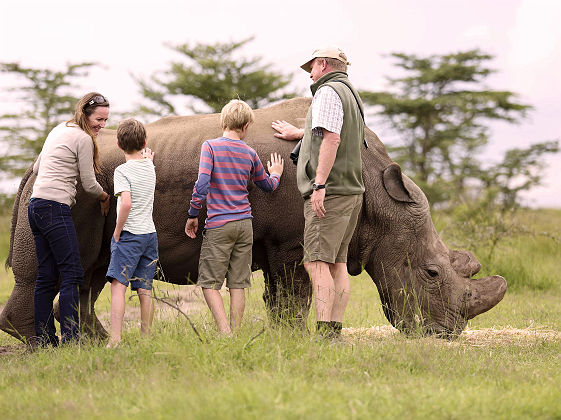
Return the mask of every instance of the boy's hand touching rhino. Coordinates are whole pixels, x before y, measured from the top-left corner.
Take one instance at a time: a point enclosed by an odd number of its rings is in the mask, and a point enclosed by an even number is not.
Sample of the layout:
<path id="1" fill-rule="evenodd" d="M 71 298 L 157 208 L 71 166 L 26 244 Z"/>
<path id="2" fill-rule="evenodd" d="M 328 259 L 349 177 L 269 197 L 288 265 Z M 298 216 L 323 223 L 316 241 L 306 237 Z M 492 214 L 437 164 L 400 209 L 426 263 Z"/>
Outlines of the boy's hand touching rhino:
<path id="1" fill-rule="evenodd" d="M 267 168 L 269 172 L 270 175 L 275 174 L 276 174 L 280 177 L 282 175 L 284 166 L 284 160 L 280 155 L 276 153 L 272 153 L 271 156 L 271 160 L 267 162 Z"/>
<path id="2" fill-rule="evenodd" d="M 142 149 L 141 153 L 143 158 L 147 158 L 153 161 L 154 156 L 154 152 L 149 148 L 147 147 L 143 149 Z"/>

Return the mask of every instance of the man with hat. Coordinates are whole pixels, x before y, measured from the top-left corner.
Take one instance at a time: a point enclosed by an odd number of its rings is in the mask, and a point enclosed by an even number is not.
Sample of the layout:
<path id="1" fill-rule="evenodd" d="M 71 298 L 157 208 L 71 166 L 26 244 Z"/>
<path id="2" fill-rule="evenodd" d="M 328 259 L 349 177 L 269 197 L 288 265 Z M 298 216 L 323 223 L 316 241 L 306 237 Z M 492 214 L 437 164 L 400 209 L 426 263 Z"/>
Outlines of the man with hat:
<path id="1" fill-rule="evenodd" d="M 276 120 L 272 124 L 276 137 L 287 140 L 302 140 L 297 165 L 297 182 L 299 190 L 305 201 L 304 206 L 305 225 L 304 238 L 304 265 L 311 278 L 316 308 L 317 331 L 321 336 L 336 337 L 340 335 L 344 313 L 349 298 L 350 283 L 346 265 L 348 246 L 356 226 L 361 207 L 364 188 L 362 176 L 361 151 L 364 135 L 363 105 L 357 92 L 351 84 L 347 75 L 347 58 L 343 51 L 335 46 L 315 50 L 311 59 L 301 66 L 310 76 L 313 81 L 311 88 L 313 99 L 306 118 L 305 129 L 300 129 L 284 121 Z"/>

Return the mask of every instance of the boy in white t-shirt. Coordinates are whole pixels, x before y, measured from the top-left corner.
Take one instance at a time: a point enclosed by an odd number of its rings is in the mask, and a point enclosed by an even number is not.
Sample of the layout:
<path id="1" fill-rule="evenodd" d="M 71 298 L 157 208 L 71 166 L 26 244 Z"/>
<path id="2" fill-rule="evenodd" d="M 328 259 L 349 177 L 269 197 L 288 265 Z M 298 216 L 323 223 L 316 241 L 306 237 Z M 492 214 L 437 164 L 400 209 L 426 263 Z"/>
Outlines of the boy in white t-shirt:
<path id="1" fill-rule="evenodd" d="M 117 218 L 115 230 L 111 242 L 111 259 L 106 276 L 111 285 L 111 323 L 110 340 L 107 347 L 115 347 L 120 343 L 125 306 L 125 293 L 130 280 L 132 290 L 138 290 L 141 313 L 141 335 L 149 335 L 153 317 L 153 308 L 151 296 L 152 282 L 155 273 L 158 256 L 158 242 L 152 215 L 156 177 L 153 162 L 154 153 L 146 146 L 146 132 L 143 124 L 131 118 L 120 122 L 117 132 L 118 145 L 125 153 L 126 162 L 115 169 L 114 176 L 114 193 L 117 198 Z"/>

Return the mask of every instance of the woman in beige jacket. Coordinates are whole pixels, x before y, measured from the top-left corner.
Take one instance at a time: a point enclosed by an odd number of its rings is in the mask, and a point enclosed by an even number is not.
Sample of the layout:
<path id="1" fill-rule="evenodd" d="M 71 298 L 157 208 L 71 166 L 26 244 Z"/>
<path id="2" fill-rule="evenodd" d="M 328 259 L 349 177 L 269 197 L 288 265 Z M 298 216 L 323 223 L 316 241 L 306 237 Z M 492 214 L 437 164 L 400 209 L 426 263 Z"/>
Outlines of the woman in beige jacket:
<path id="1" fill-rule="evenodd" d="M 84 276 L 80 259 L 77 236 L 70 209 L 75 202 L 77 178 L 79 177 L 85 191 L 99 200 L 102 214 L 107 215 L 111 198 L 96 180 L 95 173 L 99 171 L 99 160 L 96 139 L 99 132 L 105 125 L 109 115 L 109 102 L 102 94 L 91 92 L 82 97 L 77 104 L 73 119 L 60 124 L 51 131 L 34 166 L 34 171 L 37 175 L 28 209 L 28 219 L 34 238 L 38 264 L 38 274 L 34 294 L 35 331 L 39 345 L 58 345 L 59 341 L 55 329 L 53 311 L 53 301 L 56 295 L 59 275 L 61 279 L 59 301 L 62 342 L 78 339 L 79 325 L 78 307 L 79 301 L 79 288 Z"/>

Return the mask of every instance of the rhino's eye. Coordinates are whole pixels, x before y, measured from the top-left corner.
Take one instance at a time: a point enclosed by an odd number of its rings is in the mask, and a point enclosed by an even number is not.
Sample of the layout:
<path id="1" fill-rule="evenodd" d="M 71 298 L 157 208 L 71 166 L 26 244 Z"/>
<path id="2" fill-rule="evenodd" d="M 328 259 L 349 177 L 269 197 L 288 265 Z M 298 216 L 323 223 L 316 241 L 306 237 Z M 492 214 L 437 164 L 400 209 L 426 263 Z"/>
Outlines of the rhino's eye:
<path id="1" fill-rule="evenodd" d="M 438 272 L 434 270 L 430 269 L 426 269 L 427 274 L 431 277 L 434 278 L 438 276 Z"/>

